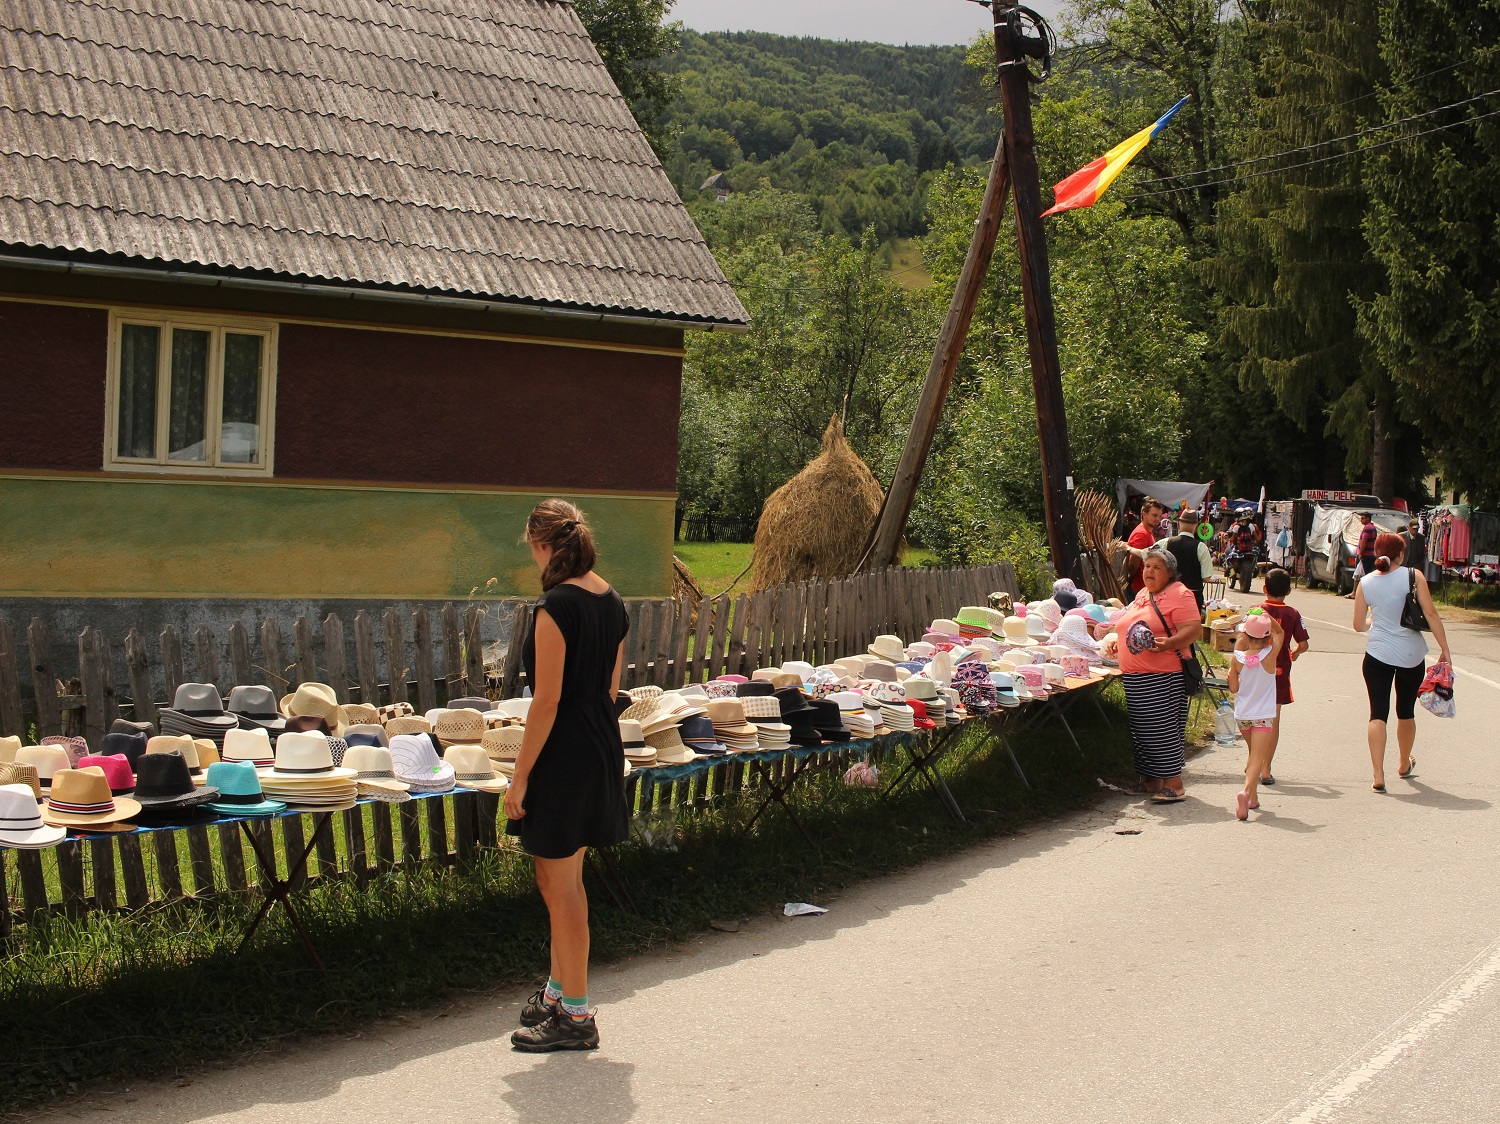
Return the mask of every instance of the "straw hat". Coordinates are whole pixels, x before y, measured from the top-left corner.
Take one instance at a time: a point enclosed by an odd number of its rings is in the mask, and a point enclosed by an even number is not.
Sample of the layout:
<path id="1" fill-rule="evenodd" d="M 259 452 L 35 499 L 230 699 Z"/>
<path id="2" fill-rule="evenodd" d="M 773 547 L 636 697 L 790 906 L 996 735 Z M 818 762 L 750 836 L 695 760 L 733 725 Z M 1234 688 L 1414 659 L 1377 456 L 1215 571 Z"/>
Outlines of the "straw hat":
<path id="1" fill-rule="evenodd" d="M 36 768 L 31 765 L 10 761 L 0 762 L 0 785 L 23 785 L 32 791 L 37 801 L 42 800 L 42 792 Z"/>
<path id="2" fill-rule="evenodd" d="M 388 704 L 377 708 L 377 721 L 385 725 L 394 719 L 410 717 L 415 713 L 411 704 L 402 701 Z"/>
<path id="3" fill-rule="evenodd" d="M 87 741 L 81 737 L 75 737 L 54 735 L 41 738 L 39 744 L 46 746 L 61 746 L 67 753 L 70 761 L 70 765 L 75 766 L 80 757 L 88 755 L 90 751 Z"/>
<path id="4" fill-rule="evenodd" d="M 878 659 L 866 662 L 861 673 L 861 678 L 873 681 L 897 682 L 896 669 L 893 662 Z"/>
<path id="5" fill-rule="evenodd" d="M 380 720 L 379 711 L 376 707 L 365 704 L 348 703 L 343 705 L 344 719 L 346 726 L 358 724 L 366 725 L 379 724 Z"/>
<path id="6" fill-rule="evenodd" d="M 880 659 L 893 663 L 901 661 L 905 658 L 905 646 L 900 637 L 889 634 L 883 634 L 877 636 L 867 649 L 870 654 Z"/>
<path id="7" fill-rule="evenodd" d="M 263 726 L 249 729 L 237 729 L 226 732 L 221 757 L 225 762 L 246 762 L 258 767 L 269 767 L 274 765 L 275 755 L 268 729 Z"/>
<path id="8" fill-rule="evenodd" d="M 476 710 L 467 708 L 445 710 L 438 719 L 433 731 L 441 744 L 445 747 L 461 744 L 479 746 L 486 729 L 486 723 L 482 713 Z"/>
<path id="9" fill-rule="evenodd" d="M 453 767 L 456 784 L 464 788 L 493 793 L 503 792 L 508 786 L 507 780 L 495 772 L 489 756 L 479 745 L 465 744 L 455 744 L 447 747 L 443 760 Z"/>
<path id="10" fill-rule="evenodd" d="M 1003 626 L 1003 638 L 1005 643 L 1014 647 L 1028 648 L 1033 646 L 1037 643 L 1030 635 L 1028 629 L 1027 618 L 1018 616 L 1010 616 L 1005 619 Z"/>
<path id="11" fill-rule="evenodd" d="M 399 735 L 412 735 L 425 734 L 431 732 L 431 725 L 425 718 L 411 715 L 406 715 L 389 719 L 385 722 L 384 727 L 386 734 L 392 738 Z"/>
<path id="12" fill-rule="evenodd" d="M 219 761 L 221 757 L 218 747 L 212 740 L 204 738 L 193 738 L 194 745 L 197 752 L 200 766 L 206 770 L 209 766 Z"/>
<path id="13" fill-rule="evenodd" d="M 804 661 L 790 660 L 784 662 L 781 668 L 782 673 L 798 675 L 800 682 L 806 682 L 815 669 L 811 664 Z"/>
<path id="14" fill-rule="evenodd" d="M 751 675 L 750 680 L 756 682 L 769 682 L 782 673 L 779 668 L 758 668 Z"/>
<path id="15" fill-rule="evenodd" d="M 332 733 L 340 734 L 345 723 L 344 712 L 332 687 L 326 684 L 314 682 L 300 684 L 294 693 L 283 696 L 280 702 L 280 709 L 288 719 L 304 715 L 318 715 L 326 720 Z"/>
<path id="16" fill-rule="evenodd" d="M 495 761 L 514 762 L 518 757 L 524 738 L 524 727 L 511 726 L 485 730 L 481 740 L 481 747 L 490 758 Z"/>
<path id="17" fill-rule="evenodd" d="M 355 769 L 358 795 L 388 802 L 404 802 L 410 800 L 409 784 L 396 778 L 392 756 L 388 748 L 380 746 L 352 745 L 344 755 L 344 766 Z"/>
<path id="18" fill-rule="evenodd" d="M 697 757 L 696 753 L 684 743 L 679 730 L 675 725 L 666 729 L 644 735 L 646 744 L 656 751 L 656 763 L 660 765 L 674 765 L 692 763 Z"/>
<path id="19" fill-rule="evenodd" d="M 141 804 L 133 798 L 113 796 L 103 768 L 62 769 L 55 774 L 43 814 L 44 821 L 53 826 L 74 827 L 106 827 L 132 819 L 141 812 Z"/>
<path id="20" fill-rule="evenodd" d="M 22 748 L 22 739 L 16 736 L 0 737 L 0 763 L 14 761 L 16 752 Z"/>
<path id="21" fill-rule="evenodd" d="M 663 689 L 659 686 L 653 685 L 646 685 L 631 689 L 627 692 L 633 701 L 640 701 L 646 699 L 660 698 L 664 693 Z"/>
<path id="22" fill-rule="evenodd" d="M 352 768 L 334 766 L 329 738 L 317 732 L 287 732 L 278 736 L 275 745 L 275 761 L 273 769 L 262 771 L 262 780 L 272 780 L 282 784 L 289 782 L 301 784 L 339 779 L 344 780 L 352 779 L 356 773 Z"/>

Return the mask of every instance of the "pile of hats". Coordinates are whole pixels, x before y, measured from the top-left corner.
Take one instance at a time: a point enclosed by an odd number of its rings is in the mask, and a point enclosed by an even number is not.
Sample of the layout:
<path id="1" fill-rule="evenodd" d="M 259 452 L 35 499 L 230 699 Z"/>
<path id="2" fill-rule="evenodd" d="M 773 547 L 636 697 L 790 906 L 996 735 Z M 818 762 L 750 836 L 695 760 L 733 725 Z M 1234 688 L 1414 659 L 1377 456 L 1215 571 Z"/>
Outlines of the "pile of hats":
<path id="1" fill-rule="evenodd" d="M 226 711 L 223 699 L 214 683 L 183 683 L 176 690 L 172 706 L 159 710 L 160 733 L 210 741 L 216 748 L 221 746 L 226 732 L 238 728 L 240 723 L 236 716 Z"/>
<path id="2" fill-rule="evenodd" d="M 742 701 L 737 697 L 711 699 L 706 708 L 707 716 L 711 721 L 715 736 L 730 752 L 753 752 L 759 748 L 757 727 L 747 720 Z"/>
<path id="3" fill-rule="evenodd" d="M 739 699 L 744 716 L 756 729 L 758 748 L 765 750 L 785 749 L 791 745 L 792 726 L 782 719 L 782 702 L 775 694 L 767 695 L 752 695 Z"/>
<path id="4" fill-rule="evenodd" d="M 267 796 L 285 802 L 288 807 L 299 811 L 324 812 L 345 810 L 354 807 L 357 797 L 356 770 L 334 764 L 329 736 L 317 730 L 284 732 L 276 738 L 273 768 L 260 771 L 261 786 Z"/>

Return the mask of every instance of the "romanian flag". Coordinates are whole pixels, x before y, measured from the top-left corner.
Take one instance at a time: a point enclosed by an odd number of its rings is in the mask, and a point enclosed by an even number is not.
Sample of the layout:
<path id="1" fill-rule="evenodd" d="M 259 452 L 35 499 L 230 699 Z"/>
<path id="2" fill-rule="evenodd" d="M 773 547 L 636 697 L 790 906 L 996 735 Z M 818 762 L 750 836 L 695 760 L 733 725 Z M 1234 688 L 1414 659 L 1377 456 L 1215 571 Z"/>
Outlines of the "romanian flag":
<path id="1" fill-rule="evenodd" d="M 1140 131 L 1068 177 L 1055 185 L 1055 204 L 1043 216 L 1090 206 L 1097 201 L 1131 161 L 1168 123 L 1188 99 L 1184 97 L 1151 126 Z"/>

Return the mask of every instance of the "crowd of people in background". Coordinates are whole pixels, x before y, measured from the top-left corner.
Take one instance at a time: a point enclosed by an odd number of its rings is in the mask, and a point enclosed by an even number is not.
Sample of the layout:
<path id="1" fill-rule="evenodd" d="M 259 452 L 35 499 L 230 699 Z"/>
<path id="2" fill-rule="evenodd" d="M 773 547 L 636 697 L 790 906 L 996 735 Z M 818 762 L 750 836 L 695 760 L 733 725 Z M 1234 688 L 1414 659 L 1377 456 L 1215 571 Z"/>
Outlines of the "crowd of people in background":
<path id="1" fill-rule="evenodd" d="M 1225 551 L 1259 551 L 1266 538 L 1258 513 L 1241 513 L 1209 536 L 1201 532 L 1207 513 L 1183 506 L 1172 516 L 1165 504 L 1146 496 L 1126 539 L 1126 574 L 1132 598 L 1104 641 L 1105 656 L 1118 662 L 1127 703 L 1137 779 L 1135 791 L 1160 804 L 1183 800 L 1187 721 L 1193 688 L 1210 669 L 1196 647 L 1204 633 L 1205 585 L 1215 575 L 1217 560 L 1210 541 Z M 1369 705 L 1367 736 L 1374 792 L 1386 793 L 1385 764 L 1391 697 L 1395 696 L 1400 778 L 1414 773 L 1415 709 L 1419 692 L 1434 673 L 1451 684 L 1451 661 L 1446 635 L 1424 572 L 1426 541 L 1415 518 L 1401 534 L 1380 530 L 1368 513 L 1361 513 L 1353 628 L 1368 637 L 1362 667 Z M 1260 788 L 1277 783 L 1271 767 L 1279 744 L 1282 709 L 1293 702 L 1292 666 L 1310 648 L 1310 637 L 1300 613 L 1286 601 L 1294 582 L 1289 570 L 1277 565 L 1263 574 L 1264 600 L 1247 610 L 1238 630 L 1227 679 L 1237 725 L 1247 744 L 1244 787 L 1236 796 L 1235 816 L 1242 821 L 1260 807 Z M 1438 663 L 1428 670 L 1426 631 L 1440 647 Z"/>

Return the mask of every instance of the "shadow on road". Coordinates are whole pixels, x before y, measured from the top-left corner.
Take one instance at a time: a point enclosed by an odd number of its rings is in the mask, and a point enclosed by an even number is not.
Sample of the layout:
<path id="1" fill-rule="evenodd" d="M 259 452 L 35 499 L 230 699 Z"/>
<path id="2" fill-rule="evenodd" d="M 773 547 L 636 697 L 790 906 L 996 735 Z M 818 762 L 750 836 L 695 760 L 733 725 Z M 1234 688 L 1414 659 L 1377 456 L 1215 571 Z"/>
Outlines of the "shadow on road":
<path id="1" fill-rule="evenodd" d="M 1482 811 L 1492 808 L 1491 802 L 1482 799 L 1461 797 L 1423 784 L 1414 777 L 1401 782 L 1411 786 L 1416 792 L 1389 791 L 1388 795 L 1401 802 L 1451 811 Z"/>
<path id="2" fill-rule="evenodd" d="M 635 1066 L 630 1063 L 610 1061 L 597 1055 L 551 1054 L 532 1067 L 504 1077 L 509 1089 L 500 1097 L 523 1124 L 555 1121 L 563 1116 L 586 1120 L 596 1124 L 622 1124 L 634 1118 L 639 1105 L 632 1093 L 631 1085 Z"/>

